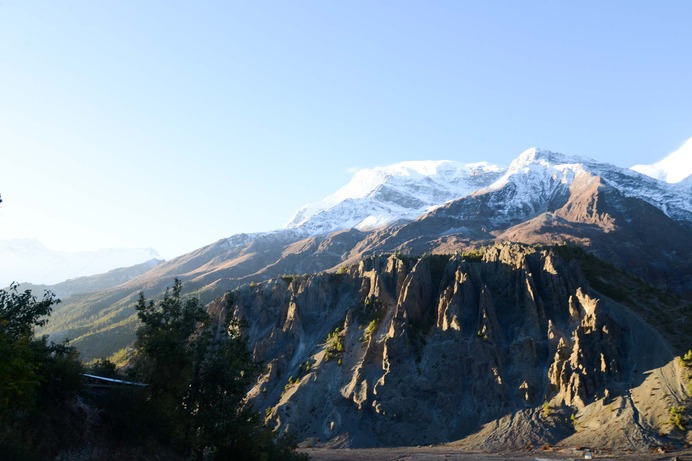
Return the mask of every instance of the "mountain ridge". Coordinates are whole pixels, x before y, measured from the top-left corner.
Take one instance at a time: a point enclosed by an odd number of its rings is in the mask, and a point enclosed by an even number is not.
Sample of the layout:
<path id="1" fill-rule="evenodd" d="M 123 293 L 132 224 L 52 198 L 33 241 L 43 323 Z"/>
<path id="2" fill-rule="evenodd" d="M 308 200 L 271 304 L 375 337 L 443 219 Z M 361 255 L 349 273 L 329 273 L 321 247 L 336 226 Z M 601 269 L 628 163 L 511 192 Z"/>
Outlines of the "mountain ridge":
<path id="1" fill-rule="evenodd" d="M 69 337 L 85 359 L 126 356 L 139 323 L 133 306 L 140 292 L 154 299 L 179 278 L 187 295 L 197 296 L 220 325 L 224 322 L 227 291 L 232 291 L 234 313 L 247 320 L 246 336 L 255 361 L 263 364 L 261 376 L 247 395 L 248 402 L 265 415 L 265 422 L 281 433 L 292 431 L 305 446 L 360 447 L 450 443 L 474 450 L 517 449 L 550 445 L 641 450 L 692 442 L 692 434 L 670 422 L 673 411 L 689 410 L 691 365 L 678 358 L 688 350 L 692 330 L 692 197 L 689 180 L 672 185 L 610 164 L 529 148 L 505 169 L 482 172 L 471 192 L 444 202 L 443 186 L 419 174 L 413 183 L 390 176 L 359 190 L 364 197 L 341 197 L 297 226 L 257 234 L 237 234 L 161 264 L 130 280 L 99 292 L 76 294 L 55 308 L 51 321 L 42 331 L 57 341 Z M 367 219 L 374 209 L 395 210 L 425 210 L 408 218 L 395 215 L 385 225 L 369 228 Z M 420 189 L 434 205 L 410 199 Z"/>
<path id="2" fill-rule="evenodd" d="M 290 220 L 286 228 L 299 229 L 309 235 L 328 232 L 350 227 L 365 230 L 389 224 L 396 220 L 414 218 L 426 211 L 445 202 L 473 192 L 480 185 L 486 184 L 498 176 L 499 167 L 486 162 L 467 163 L 445 160 L 436 161 L 408 161 L 387 166 L 357 171 L 346 185 L 320 201 L 301 207 Z"/>
<path id="3" fill-rule="evenodd" d="M 572 156 L 533 147 L 524 151 L 505 168 L 485 162 L 465 164 L 450 161 L 404 162 L 388 166 L 358 171 L 347 185 L 321 201 L 304 206 L 296 212 L 285 228 L 301 231 L 305 235 L 315 235 L 352 227 L 361 230 L 368 230 L 393 223 L 399 220 L 414 219 L 446 203 L 476 193 L 482 193 L 499 189 L 518 175 L 541 170 L 551 174 L 543 179 L 557 181 L 556 174 L 561 175 L 559 182 L 570 182 L 577 173 L 585 171 L 601 176 L 627 195 L 644 199 L 675 219 L 692 220 L 692 183 L 669 184 L 636 171 L 596 161 L 585 157 Z M 547 180 L 540 184 L 531 184 L 524 180 L 515 183 L 530 186 L 540 192 L 545 192 Z M 440 175 L 440 167 L 446 174 Z M 409 180 L 416 175 L 416 181 Z"/>
<path id="4" fill-rule="evenodd" d="M 73 252 L 51 250 L 36 239 L 9 239 L 0 241 L 0 259 L 4 262 L 0 272 L 0 286 L 7 286 L 13 282 L 51 285 L 78 277 L 100 274 L 119 268 L 124 268 L 143 263 L 152 259 L 162 260 L 154 249 L 107 249 Z"/>
<path id="5" fill-rule="evenodd" d="M 530 149 L 521 154 L 510 169 L 490 172 L 494 176 L 481 179 L 487 186 L 464 196 L 441 204 L 414 219 L 402 219 L 381 227 L 361 230 L 352 228 L 312 233 L 298 227 L 253 234 L 237 234 L 166 262 L 116 288 L 66 301 L 55 312 L 46 332 L 60 339 L 70 336 L 86 357 L 108 356 L 131 341 L 137 319 L 130 307 L 141 290 L 154 297 L 180 278 L 187 292 L 197 294 L 205 303 L 243 284 L 256 283 L 282 275 L 333 271 L 371 255 L 385 252 L 418 255 L 426 253 L 453 253 L 505 240 L 536 244 L 579 244 L 599 256 L 660 286 L 692 300 L 692 251 L 687 244 L 692 234 L 691 196 L 680 193 L 681 184 L 669 185 L 635 172 L 593 161 L 579 163 L 572 157 L 538 149 Z M 99 341 L 94 329 L 111 338 L 113 342 Z M 106 320 L 97 320 L 101 311 L 109 313 Z"/>
<path id="6" fill-rule="evenodd" d="M 290 429 L 309 444 L 332 446 L 391 446 L 459 441 L 470 448 L 492 450 L 556 444 L 645 449 L 680 436 L 662 423 L 672 402 L 685 402 L 684 380 L 671 347 L 661 332 L 683 349 L 690 334 L 689 324 L 677 325 L 677 316 L 690 314 L 692 306 L 651 290 L 646 284 L 592 258 L 576 247 L 534 247 L 508 243 L 494 245 L 479 252 L 419 257 L 381 255 L 369 257 L 339 272 L 287 277 L 242 287 L 235 292 L 236 311 L 249 321 L 247 332 L 255 360 L 267 364 L 263 374 L 248 396 L 256 407 L 265 411 L 266 421 L 280 432 Z M 608 436 L 598 436 L 602 424 L 613 429 Z M 223 316 L 220 299 L 210 309 Z M 622 298 L 618 290 L 624 285 L 631 289 Z"/>

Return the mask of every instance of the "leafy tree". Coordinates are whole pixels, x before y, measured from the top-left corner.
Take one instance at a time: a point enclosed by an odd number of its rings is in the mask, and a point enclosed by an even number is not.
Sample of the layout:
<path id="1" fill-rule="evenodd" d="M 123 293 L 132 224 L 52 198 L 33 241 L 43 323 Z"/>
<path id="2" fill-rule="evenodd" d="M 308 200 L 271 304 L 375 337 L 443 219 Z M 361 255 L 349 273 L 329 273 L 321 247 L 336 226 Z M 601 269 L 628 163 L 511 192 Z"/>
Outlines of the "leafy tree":
<path id="1" fill-rule="evenodd" d="M 259 371 L 258 365 L 253 362 L 243 331 L 244 323 L 232 313 L 234 298 L 230 292 L 226 297 L 227 314 L 225 321 L 213 323 L 198 299 L 193 297 L 185 299 L 181 298 L 182 284 L 176 279 L 172 290 L 166 290 L 163 299 L 157 303 L 147 301 L 141 293 L 135 309 L 142 323 L 137 333 L 135 367 L 140 379 L 148 384 L 150 412 L 157 414 L 159 421 L 158 439 L 177 448 L 179 452 L 193 455 L 195 459 L 240 460 L 289 460 L 302 458 L 293 452 L 291 443 L 285 440 L 275 440 L 271 431 L 263 427 L 259 416 L 244 405 L 245 394 Z"/>
<path id="2" fill-rule="evenodd" d="M 168 425 L 161 433 L 170 434 L 170 441 L 187 445 L 186 441 L 188 414 L 185 401 L 191 382 L 195 354 L 194 333 L 207 322 L 208 317 L 197 298 L 181 299 L 182 283 L 176 278 L 172 291 L 167 289 L 162 300 L 156 303 L 152 300 L 147 302 L 141 292 L 135 309 L 143 325 L 137 330 L 136 355 L 135 361 L 139 379 L 148 383 L 150 396 L 158 411 L 160 419 Z"/>
<path id="3" fill-rule="evenodd" d="M 18 292 L 18 285 L 14 282 L 10 287 L 9 291 L 0 290 L 0 333 L 6 335 L 11 339 L 17 340 L 22 337 L 29 337 L 33 336 L 35 326 L 44 326 L 48 321 L 47 317 L 51 314 L 53 305 L 60 303 L 60 302 L 51 291 L 45 291 L 43 299 L 39 301 L 32 293 L 31 290 L 27 290 L 22 293 Z"/>
<path id="4" fill-rule="evenodd" d="M 45 325 L 53 305 L 59 302 L 50 291 L 45 292 L 43 299 L 39 300 L 28 290 L 22 293 L 18 292 L 18 285 L 13 283 L 8 291 L 0 290 L 0 419 L 19 409 L 27 409 L 35 404 L 35 393 L 41 382 L 40 370 L 41 366 L 41 358 L 33 346 L 34 338 L 34 327 Z"/>
<path id="5" fill-rule="evenodd" d="M 90 374 L 103 377 L 115 379 L 122 379 L 118 371 L 116 364 L 111 361 L 107 359 L 98 359 L 88 364 L 87 372 Z"/>
<path id="6" fill-rule="evenodd" d="M 48 341 L 47 337 L 35 338 L 34 327 L 45 325 L 53 306 L 59 302 L 51 292 L 46 291 L 42 299 L 37 299 L 29 290 L 19 293 L 16 284 L 11 284 L 9 291 L 0 290 L 0 453 L 4 454 L 4 459 L 29 459 L 33 457 L 52 457 L 63 447 L 77 441 L 80 431 L 75 429 L 81 422 L 77 419 L 71 419 L 74 413 L 71 404 L 81 385 L 81 366 L 76 351 L 65 343 L 57 344 Z"/>

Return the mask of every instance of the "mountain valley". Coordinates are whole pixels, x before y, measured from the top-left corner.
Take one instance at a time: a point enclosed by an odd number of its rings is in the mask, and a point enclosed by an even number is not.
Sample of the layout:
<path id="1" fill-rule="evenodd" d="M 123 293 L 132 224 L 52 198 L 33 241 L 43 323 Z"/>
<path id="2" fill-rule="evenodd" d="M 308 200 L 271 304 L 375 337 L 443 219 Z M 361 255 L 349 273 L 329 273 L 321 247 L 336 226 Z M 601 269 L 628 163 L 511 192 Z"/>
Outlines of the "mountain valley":
<path id="1" fill-rule="evenodd" d="M 63 300 L 42 332 L 57 340 L 69 338 L 85 360 L 107 357 L 122 361 L 132 343 L 138 322 L 133 306 L 140 292 L 155 298 L 180 278 L 186 294 L 199 297 L 220 320 L 225 316 L 223 297 L 233 289 L 236 313 L 245 318 L 254 359 L 264 365 L 263 375 L 249 393 L 250 401 L 278 431 L 295 433 L 306 446 L 382 446 L 451 443 L 474 449 L 552 445 L 591 446 L 596 439 L 604 447 L 639 450 L 667 443 L 691 443 L 687 432 L 669 423 L 671 410 L 688 404 L 689 370 L 680 357 L 692 346 L 692 180 L 669 183 L 612 165 L 530 148 L 504 169 L 486 163 L 412 162 L 357 173 L 349 184 L 321 202 L 301 208 L 283 229 L 265 233 L 235 235 L 116 281 L 88 288 L 63 286 Z"/>

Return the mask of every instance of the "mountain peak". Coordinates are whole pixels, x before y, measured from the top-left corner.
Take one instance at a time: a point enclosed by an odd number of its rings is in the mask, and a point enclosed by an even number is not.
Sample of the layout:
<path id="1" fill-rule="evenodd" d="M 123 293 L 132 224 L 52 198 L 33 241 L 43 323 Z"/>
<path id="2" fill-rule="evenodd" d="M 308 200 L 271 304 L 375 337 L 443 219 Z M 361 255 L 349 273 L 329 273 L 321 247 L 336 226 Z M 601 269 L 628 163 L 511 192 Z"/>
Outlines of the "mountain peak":
<path id="1" fill-rule="evenodd" d="M 668 183 L 679 183 L 692 175 L 692 138 L 689 138 L 681 147 L 658 162 L 648 165 L 635 165 L 630 168 L 640 173 Z"/>
<path id="2" fill-rule="evenodd" d="M 357 170 L 349 182 L 333 194 L 318 202 L 306 205 L 297 211 L 287 225 L 287 228 L 301 229 L 309 234 L 317 234 L 349 227 L 360 229 L 369 229 L 392 222 L 398 219 L 412 219 L 434 207 L 468 194 L 491 183 L 501 175 L 503 169 L 487 162 L 465 163 L 447 160 L 407 161 L 386 166 Z"/>
<path id="3" fill-rule="evenodd" d="M 415 182 L 428 178 L 439 183 L 444 184 L 463 175 L 473 176 L 484 173 L 500 171 L 500 167 L 484 162 L 471 163 L 465 164 L 460 162 L 447 160 L 433 160 L 429 161 L 405 161 L 386 166 L 380 166 L 368 169 L 361 169 L 355 172 L 350 182 L 328 198 L 333 198 L 339 201 L 350 198 L 352 199 L 366 197 L 372 194 L 380 187 L 386 184 L 397 183 Z"/>
<path id="4" fill-rule="evenodd" d="M 511 184 L 513 200 L 506 198 L 507 206 L 519 205 L 540 197 L 552 197 L 582 174 L 599 177 L 618 188 L 623 194 L 642 198 L 676 219 L 688 219 L 692 211 L 690 199 L 679 191 L 684 181 L 673 190 L 666 184 L 657 184 L 652 180 L 645 180 L 631 171 L 583 157 L 566 155 L 535 147 L 524 150 L 506 169 L 486 162 L 468 163 L 447 160 L 425 161 L 407 161 L 385 166 L 357 170 L 347 184 L 325 199 L 304 206 L 296 212 L 286 227 L 305 235 L 316 235 L 349 228 L 366 230 L 404 220 L 412 220 L 452 200 L 460 199 L 473 193 L 484 193 L 501 189 Z M 692 142 L 688 142 L 690 149 L 671 157 L 677 165 L 687 162 L 692 151 Z"/>
<path id="5" fill-rule="evenodd" d="M 507 172 L 514 172 L 527 167 L 533 164 L 537 164 L 543 166 L 568 165 L 593 163 L 593 160 L 577 156 L 572 156 L 534 147 L 532 147 L 522 152 L 518 157 L 511 162 Z"/>

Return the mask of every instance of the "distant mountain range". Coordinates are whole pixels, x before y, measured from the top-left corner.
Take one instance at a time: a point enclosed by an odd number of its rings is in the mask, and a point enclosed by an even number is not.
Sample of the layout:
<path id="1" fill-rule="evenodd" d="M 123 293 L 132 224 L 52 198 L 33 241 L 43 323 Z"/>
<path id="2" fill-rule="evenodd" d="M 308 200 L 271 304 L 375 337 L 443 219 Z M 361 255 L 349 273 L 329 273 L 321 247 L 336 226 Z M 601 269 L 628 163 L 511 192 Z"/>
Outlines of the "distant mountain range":
<path id="1" fill-rule="evenodd" d="M 160 260 L 158 253 L 152 249 L 107 249 L 92 251 L 72 252 L 56 251 L 49 249 L 35 239 L 0 240 L 0 286 L 6 287 L 13 282 L 29 282 L 37 284 L 56 284 L 72 278 L 104 273 L 113 269 L 127 267 L 142 263 L 151 260 Z"/>
<path id="2" fill-rule="evenodd" d="M 527 187 L 513 195 L 519 200 L 538 191 L 549 194 L 558 185 L 554 182 L 570 183 L 581 169 L 603 177 L 627 196 L 638 197 L 659 208 L 670 217 L 688 219 L 692 209 L 690 196 L 692 188 L 692 137 L 680 149 L 653 165 L 635 165 L 630 169 L 665 183 L 654 182 L 620 168 L 586 159 L 566 156 L 534 148 L 526 150 L 507 168 L 485 162 L 465 163 L 450 161 L 412 161 L 357 171 L 349 183 L 321 201 L 305 205 L 295 212 L 285 228 L 274 232 L 250 235 L 242 234 L 227 239 L 231 243 L 281 233 L 290 238 L 324 235 L 346 229 L 369 231 L 380 227 L 413 220 L 449 202 L 471 195 L 501 189 L 508 181 Z M 40 284 L 55 284 L 72 278 L 88 276 L 161 258 L 154 249 L 107 249 L 95 251 L 69 252 L 50 250 L 37 240 L 30 239 L 0 240 L 0 256 L 4 263 L 0 271 L 0 286 L 6 286 L 13 281 Z M 547 168 L 543 173 L 556 179 L 540 178 L 535 173 L 530 175 L 528 169 L 541 164 Z M 514 181 L 518 174 L 526 175 L 521 181 Z M 517 206 L 508 202 L 505 207 Z"/>
<path id="3" fill-rule="evenodd" d="M 692 181 L 667 183 L 625 168 L 533 148 L 521 153 L 506 169 L 485 163 L 467 164 L 446 161 L 410 162 L 358 172 L 350 183 L 323 201 L 302 207 L 284 229 L 263 233 L 234 235 L 161 264 L 118 287 L 66 300 L 55 313 L 47 330 L 58 337 L 70 336 L 88 357 L 106 355 L 130 343 L 136 318 L 130 307 L 140 289 L 155 296 L 180 277 L 186 289 L 198 293 L 206 302 L 244 283 L 263 281 L 285 273 L 310 273 L 336 269 L 367 256 L 384 252 L 423 253 L 452 253 L 498 241 L 511 241 L 535 244 L 559 244 L 570 242 L 583 246 L 599 256 L 662 287 L 692 299 L 692 249 L 689 244 L 692 226 Z M 104 308 L 110 311 L 109 319 L 98 322 L 100 331 L 107 331 L 113 342 L 101 341 L 93 333 L 94 320 Z"/>
<path id="4" fill-rule="evenodd" d="M 56 284 L 40 284 L 24 283 L 18 284 L 19 290 L 32 290 L 33 293 L 38 294 L 45 290 L 50 290 L 58 299 L 67 299 L 75 295 L 96 292 L 106 290 L 124 283 L 149 271 L 164 261 L 156 259 L 151 259 L 142 263 L 132 266 L 116 268 L 104 273 L 93 275 L 72 278 Z"/>
<path id="5" fill-rule="evenodd" d="M 533 148 L 525 151 L 506 168 L 484 162 L 466 164 L 450 161 L 427 161 L 407 162 L 357 171 L 347 185 L 321 201 L 304 206 L 296 212 L 285 228 L 299 230 L 302 235 L 317 235 L 349 228 L 369 230 L 399 221 L 415 219 L 447 202 L 480 192 L 499 189 L 508 181 L 526 185 L 527 189 L 516 194 L 519 199 L 538 190 L 550 193 L 546 188 L 555 188 L 558 184 L 548 184 L 538 173 L 558 178 L 563 183 L 570 183 L 577 172 L 586 171 L 595 175 L 603 175 L 626 195 L 639 197 L 658 207 L 667 206 L 671 199 L 675 202 L 671 213 L 692 213 L 692 200 L 687 193 L 692 190 L 688 181 L 678 186 L 657 183 L 625 169 L 583 158 L 573 157 Z M 680 149 L 654 165 L 637 165 L 632 170 L 668 183 L 680 182 L 692 174 L 692 138 Z M 517 174 L 524 174 L 523 181 L 513 181 Z M 535 169 L 531 176 L 528 169 Z M 542 184 L 531 184 L 537 180 Z"/>
<path id="6" fill-rule="evenodd" d="M 685 155 L 637 169 L 657 177 L 589 159 L 532 148 L 521 153 L 506 169 L 485 163 L 410 162 L 358 172 L 350 183 L 322 201 L 300 208 L 285 228 L 271 232 L 235 235 L 155 266 L 125 282 L 81 286 L 58 305 L 43 331 L 57 340 L 70 338 L 85 359 L 108 356 L 131 346 L 138 323 L 133 306 L 139 292 L 156 298 L 179 277 L 186 292 L 200 297 L 214 316 L 225 316 L 222 295 L 236 289 L 236 311 L 248 321 L 247 334 L 254 358 L 266 367 L 248 397 L 278 431 L 290 429 L 305 443 L 332 446 L 369 446 L 455 442 L 468 447 L 494 450 L 558 444 L 640 449 L 686 440 L 667 419 L 672 409 L 687 404 L 688 371 L 683 361 L 673 359 L 691 347 L 692 319 L 692 181 Z"/>

